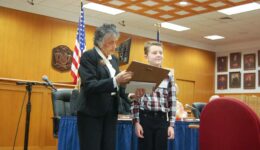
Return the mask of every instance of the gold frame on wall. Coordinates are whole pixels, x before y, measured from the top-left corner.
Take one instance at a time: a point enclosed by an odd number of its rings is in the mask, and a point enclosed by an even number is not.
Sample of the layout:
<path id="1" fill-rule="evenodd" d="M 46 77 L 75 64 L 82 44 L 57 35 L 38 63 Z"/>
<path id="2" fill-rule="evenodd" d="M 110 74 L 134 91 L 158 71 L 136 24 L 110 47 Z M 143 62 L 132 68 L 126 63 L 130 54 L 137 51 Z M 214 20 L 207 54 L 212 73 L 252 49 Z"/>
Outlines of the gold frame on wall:
<path id="1" fill-rule="evenodd" d="M 217 75 L 217 89 L 220 90 L 226 90 L 227 88 L 227 82 L 228 78 L 227 74 L 223 74 L 221 75 Z"/>
<path id="2" fill-rule="evenodd" d="M 234 69 L 241 68 L 241 53 L 231 53 L 230 56 L 230 69 Z"/>
<path id="3" fill-rule="evenodd" d="M 223 56 L 221 57 L 217 57 L 217 72 L 227 72 L 227 67 L 228 57 L 227 56 Z"/>
<path id="4" fill-rule="evenodd" d="M 232 88 L 241 88 L 241 73 L 239 72 L 229 72 L 229 87 Z"/>
<path id="5" fill-rule="evenodd" d="M 244 57 L 244 70 L 255 70 L 256 68 L 256 57 L 255 53 L 250 53 L 252 54 L 245 54 Z"/>
<path id="6" fill-rule="evenodd" d="M 244 73 L 244 89 L 255 89 L 256 87 L 255 78 L 256 80 L 255 75 L 257 74 L 253 73 Z"/>

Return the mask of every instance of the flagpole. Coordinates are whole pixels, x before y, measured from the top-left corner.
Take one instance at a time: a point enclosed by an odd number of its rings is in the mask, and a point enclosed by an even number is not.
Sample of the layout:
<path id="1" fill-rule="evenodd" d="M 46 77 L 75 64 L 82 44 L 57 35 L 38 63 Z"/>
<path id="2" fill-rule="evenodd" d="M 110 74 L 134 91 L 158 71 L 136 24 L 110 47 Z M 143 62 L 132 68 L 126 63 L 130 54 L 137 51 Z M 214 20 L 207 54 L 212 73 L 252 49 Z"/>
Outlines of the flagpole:
<path id="1" fill-rule="evenodd" d="M 153 25 L 156 27 L 157 32 L 156 36 L 157 34 L 156 39 L 159 43 L 160 41 L 160 33 L 161 23 L 157 23 Z"/>

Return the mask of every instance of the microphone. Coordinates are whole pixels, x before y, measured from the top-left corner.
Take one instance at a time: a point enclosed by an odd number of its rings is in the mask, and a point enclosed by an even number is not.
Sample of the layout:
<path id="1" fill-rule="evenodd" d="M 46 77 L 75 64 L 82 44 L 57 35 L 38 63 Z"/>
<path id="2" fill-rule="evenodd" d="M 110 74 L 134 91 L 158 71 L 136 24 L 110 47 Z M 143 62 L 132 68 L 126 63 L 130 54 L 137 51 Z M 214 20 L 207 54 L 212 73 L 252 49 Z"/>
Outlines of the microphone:
<path id="1" fill-rule="evenodd" d="M 185 104 L 185 107 L 193 110 L 197 110 L 198 109 L 194 107 L 189 105 L 190 104 Z"/>
<path id="2" fill-rule="evenodd" d="M 46 82 L 48 86 L 50 86 L 53 90 L 57 91 L 57 90 L 54 86 L 52 82 L 49 80 L 47 75 L 43 75 L 42 78 L 42 80 Z"/>

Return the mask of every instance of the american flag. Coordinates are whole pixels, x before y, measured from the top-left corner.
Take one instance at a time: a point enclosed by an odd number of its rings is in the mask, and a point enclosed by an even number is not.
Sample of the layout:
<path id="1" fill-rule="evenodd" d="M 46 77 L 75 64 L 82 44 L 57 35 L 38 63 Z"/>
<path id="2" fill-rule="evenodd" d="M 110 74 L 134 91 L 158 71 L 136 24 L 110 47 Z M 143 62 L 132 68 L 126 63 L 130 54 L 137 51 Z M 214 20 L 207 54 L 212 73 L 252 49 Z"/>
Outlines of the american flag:
<path id="1" fill-rule="evenodd" d="M 76 84 L 78 80 L 79 74 L 78 76 L 78 71 L 80 63 L 80 59 L 81 55 L 85 50 L 86 49 L 85 32 L 85 26 L 84 15 L 83 4 L 81 1 L 81 9 L 79 21 L 77 32 L 76 40 L 73 55 L 71 69 L 71 74 L 73 78 L 74 84 Z"/>

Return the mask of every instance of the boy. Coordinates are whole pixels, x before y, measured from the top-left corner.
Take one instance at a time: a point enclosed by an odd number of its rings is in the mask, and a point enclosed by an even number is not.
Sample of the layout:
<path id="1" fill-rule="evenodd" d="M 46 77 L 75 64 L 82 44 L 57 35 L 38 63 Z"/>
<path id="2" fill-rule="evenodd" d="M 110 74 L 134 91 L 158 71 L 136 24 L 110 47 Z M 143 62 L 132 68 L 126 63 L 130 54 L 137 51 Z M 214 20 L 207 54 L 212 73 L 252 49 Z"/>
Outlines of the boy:
<path id="1" fill-rule="evenodd" d="M 169 72 L 168 78 L 164 79 L 156 90 L 151 93 L 147 93 L 142 96 L 139 100 L 133 101 L 132 106 L 133 121 L 135 126 L 135 131 L 138 138 L 138 142 L 139 150 L 167 150 L 167 137 L 172 140 L 174 137 L 174 128 L 176 109 L 176 97 L 175 84 L 173 72 Z M 144 48 L 145 57 L 150 65 L 158 67 L 162 67 L 163 55 L 163 51 L 162 44 L 158 42 L 154 41 L 146 42 Z"/>

